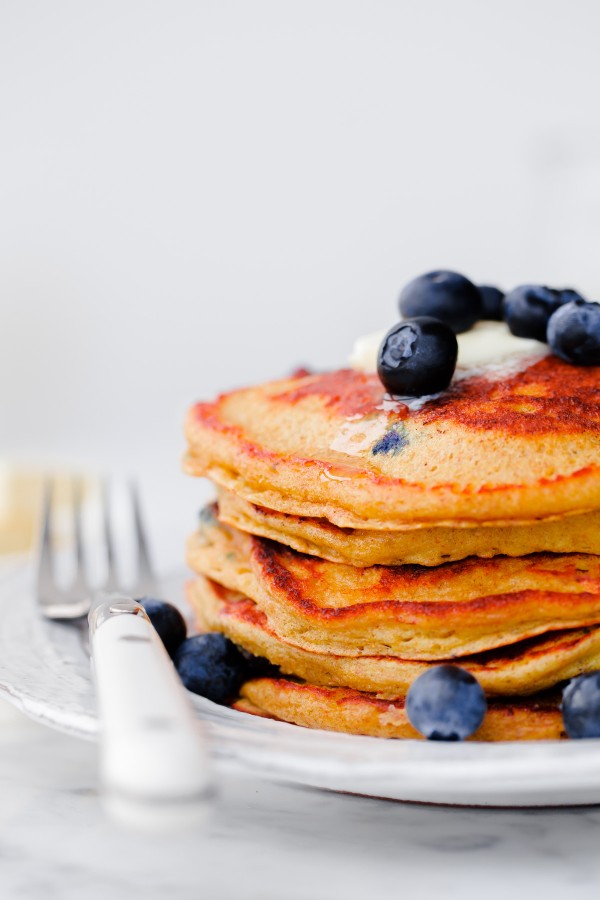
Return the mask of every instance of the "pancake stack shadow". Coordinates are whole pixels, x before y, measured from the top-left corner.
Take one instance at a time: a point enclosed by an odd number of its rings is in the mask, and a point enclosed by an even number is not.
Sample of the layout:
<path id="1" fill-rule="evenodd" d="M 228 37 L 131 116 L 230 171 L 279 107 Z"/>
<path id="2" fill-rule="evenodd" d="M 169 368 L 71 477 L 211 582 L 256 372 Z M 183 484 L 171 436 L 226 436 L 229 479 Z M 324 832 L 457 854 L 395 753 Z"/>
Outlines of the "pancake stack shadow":
<path id="1" fill-rule="evenodd" d="M 277 672 L 246 681 L 233 705 L 241 710 L 310 727 L 395 738 L 418 737 L 405 715 L 404 698 L 413 681 L 431 666 L 450 661 L 472 672 L 488 695 L 488 713 L 474 740 L 546 739 L 564 737 L 559 702 L 563 681 L 600 667 L 600 378 L 596 369 L 576 369 L 549 355 L 502 368 L 495 366 L 460 379 L 441 397 L 419 405 L 388 400 L 377 377 L 346 370 L 322 375 L 306 375 L 226 394 L 213 403 L 199 403 L 188 413 L 186 471 L 210 478 L 217 487 L 217 501 L 205 510 L 188 546 L 188 562 L 196 574 L 188 593 L 202 629 L 222 632 L 239 646 L 279 667 Z"/>

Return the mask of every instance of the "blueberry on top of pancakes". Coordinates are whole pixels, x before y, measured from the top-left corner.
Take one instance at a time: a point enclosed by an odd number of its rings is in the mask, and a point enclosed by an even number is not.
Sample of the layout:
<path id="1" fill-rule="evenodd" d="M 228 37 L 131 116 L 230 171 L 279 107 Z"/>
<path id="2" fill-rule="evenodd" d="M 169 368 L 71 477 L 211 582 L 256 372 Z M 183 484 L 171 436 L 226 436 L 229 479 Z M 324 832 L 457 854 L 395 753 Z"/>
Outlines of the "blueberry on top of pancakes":
<path id="1" fill-rule="evenodd" d="M 565 361 L 576 365 L 587 366 L 595 366 L 600 365 L 600 304 L 581 300 L 574 300 L 560 307 L 549 319 L 547 333 L 548 342 L 553 353 Z"/>
<path id="2" fill-rule="evenodd" d="M 430 316 L 445 322 L 456 334 L 469 330 L 482 315 L 483 309 L 482 297 L 477 287 L 465 277 L 455 272 L 450 271 L 436 270 L 417 277 L 404 287 L 399 297 L 399 310 L 404 319 L 419 316 Z"/>
<path id="3" fill-rule="evenodd" d="M 574 289 L 556 289 L 539 285 L 526 284 L 517 287 L 506 294 L 503 303 L 503 316 L 512 334 L 519 337 L 530 338 L 545 342 L 548 323 L 551 315 L 563 305 L 572 301 L 583 299 Z"/>
<path id="4" fill-rule="evenodd" d="M 448 325 L 438 319 L 428 316 L 421 316 L 398 323 L 386 334 L 379 351 L 377 364 L 379 377 L 389 393 L 399 396 L 420 396 L 434 394 L 446 389 L 449 385 L 455 370 L 458 351 L 458 346 L 455 334 Z"/>
<path id="5" fill-rule="evenodd" d="M 479 285 L 478 289 L 481 296 L 483 305 L 481 319 L 488 320 L 502 321 L 502 304 L 504 297 L 504 292 L 494 286 L 488 285 Z"/>

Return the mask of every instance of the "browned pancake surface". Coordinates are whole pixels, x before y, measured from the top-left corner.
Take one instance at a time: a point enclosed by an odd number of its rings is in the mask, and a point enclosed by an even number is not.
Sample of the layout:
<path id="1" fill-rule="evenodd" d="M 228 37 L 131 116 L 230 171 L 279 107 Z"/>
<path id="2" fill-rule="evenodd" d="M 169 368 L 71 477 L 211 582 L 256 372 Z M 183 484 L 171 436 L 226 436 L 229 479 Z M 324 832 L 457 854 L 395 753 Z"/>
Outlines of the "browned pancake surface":
<path id="1" fill-rule="evenodd" d="M 540 554 L 522 558 L 469 559 L 432 568 L 413 566 L 359 568 L 303 555 L 289 548 L 224 526 L 213 519 L 191 538 L 188 548 L 188 562 L 196 572 L 248 596 L 264 611 L 273 630 L 283 639 L 309 650 L 354 656 L 385 655 L 416 659 L 445 659 L 484 651 L 553 630 L 587 626 L 600 622 L 600 557 L 581 554 L 562 555 Z"/>
<path id="2" fill-rule="evenodd" d="M 257 656 L 265 658 L 280 668 L 282 672 L 319 685 L 348 687 L 386 697 L 404 695 L 414 680 L 433 664 L 427 662 L 387 656 L 348 657 L 336 653 L 308 651 L 280 638 L 269 625 L 266 615 L 247 597 L 201 577 L 188 586 L 188 597 L 202 630 L 221 631 L 235 643 Z M 554 633 L 520 642 L 509 647 L 460 659 L 460 665 L 476 677 L 486 692 L 491 695 L 522 695 L 536 693 L 583 673 L 600 669 L 600 627 Z"/>

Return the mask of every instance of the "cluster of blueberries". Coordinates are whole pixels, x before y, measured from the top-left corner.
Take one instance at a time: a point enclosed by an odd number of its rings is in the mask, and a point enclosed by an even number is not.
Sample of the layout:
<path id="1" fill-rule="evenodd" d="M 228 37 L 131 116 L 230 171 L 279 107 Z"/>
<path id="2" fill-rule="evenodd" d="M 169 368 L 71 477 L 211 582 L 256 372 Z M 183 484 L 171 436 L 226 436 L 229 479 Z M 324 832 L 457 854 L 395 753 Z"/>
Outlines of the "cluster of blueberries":
<path id="1" fill-rule="evenodd" d="M 574 289 L 556 289 L 538 285 L 521 285 L 505 294 L 496 287 L 485 285 L 477 286 L 464 276 L 450 271 L 435 271 L 420 276 L 409 283 L 400 293 L 399 310 L 404 319 L 386 334 L 378 353 L 378 374 L 387 391 L 395 396 L 421 396 L 438 393 L 449 386 L 455 369 L 458 351 L 456 334 L 468 331 L 479 320 L 504 320 L 515 336 L 547 342 L 554 354 L 569 363 L 584 366 L 600 365 L 600 304 L 587 301 Z"/>
<path id="2" fill-rule="evenodd" d="M 456 665 L 444 664 L 429 669 L 415 680 L 407 693 L 406 702 L 407 717 L 415 729 L 429 740 L 456 741 L 465 739 L 477 731 L 484 719 L 487 709 L 487 703 L 483 689 L 473 675 Z M 600 671 L 572 678 L 563 691 L 561 710 L 565 731 L 570 738 L 600 738 Z"/>
<path id="3" fill-rule="evenodd" d="M 235 698 L 242 683 L 252 677 L 267 674 L 271 667 L 268 661 L 248 654 L 220 633 L 206 633 L 187 637 L 187 629 L 185 621 L 179 610 L 170 603 L 145 596 L 138 601 L 144 608 L 173 662 L 185 687 L 190 691 L 222 705 Z"/>

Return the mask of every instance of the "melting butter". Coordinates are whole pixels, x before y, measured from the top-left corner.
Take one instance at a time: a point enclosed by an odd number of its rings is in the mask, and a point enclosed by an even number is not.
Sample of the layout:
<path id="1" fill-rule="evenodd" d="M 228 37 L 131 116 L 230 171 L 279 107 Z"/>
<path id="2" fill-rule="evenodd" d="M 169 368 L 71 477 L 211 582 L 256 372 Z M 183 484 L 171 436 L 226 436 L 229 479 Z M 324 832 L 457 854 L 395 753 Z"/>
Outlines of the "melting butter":
<path id="1" fill-rule="evenodd" d="M 520 357 L 529 357 L 533 355 L 545 355 L 548 351 L 546 345 L 536 340 L 520 338 L 512 335 L 505 322 L 483 321 L 475 325 L 470 331 L 457 335 L 458 345 L 458 366 L 471 369 L 492 363 L 499 363 L 509 358 Z M 378 350 L 387 331 L 381 331 L 358 338 L 355 343 L 349 360 L 352 368 L 367 373 L 376 372 Z"/>
<path id="2" fill-rule="evenodd" d="M 516 374 L 549 353 L 548 346 L 535 340 L 519 338 L 512 335 L 504 322 L 482 321 L 468 332 L 457 336 L 459 349 L 457 367 L 453 382 L 477 375 L 482 375 L 493 380 L 501 380 Z M 362 456 L 369 452 L 375 443 L 382 438 L 389 427 L 389 413 L 398 412 L 402 406 L 412 412 L 417 412 L 429 402 L 441 397 L 443 393 L 418 397 L 402 397 L 385 394 L 373 414 L 352 416 L 346 419 L 331 444 L 330 449 L 349 456 Z M 368 373 L 376 372 L 378 351 L 386 332 L 380 331 L 359 338 L 355 343 L 350 359 L 351 366 L 356 370 Z M 328 473 L 327 478 L 336 477 Z"/>
<path id="3" fill-rule="evenodd" d="M 330 449 L 351 456 L 360 456 L 382 437 L 388 426 L 388 415 L 379 415 L 371 419 L 358 415 L 347 419 L 330 445 Z"/>

